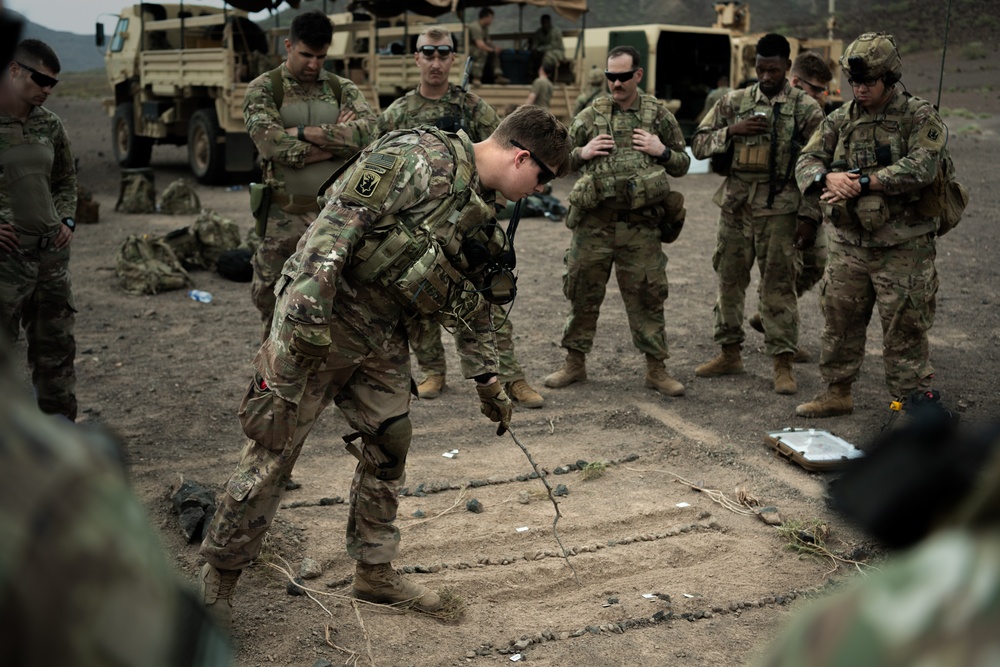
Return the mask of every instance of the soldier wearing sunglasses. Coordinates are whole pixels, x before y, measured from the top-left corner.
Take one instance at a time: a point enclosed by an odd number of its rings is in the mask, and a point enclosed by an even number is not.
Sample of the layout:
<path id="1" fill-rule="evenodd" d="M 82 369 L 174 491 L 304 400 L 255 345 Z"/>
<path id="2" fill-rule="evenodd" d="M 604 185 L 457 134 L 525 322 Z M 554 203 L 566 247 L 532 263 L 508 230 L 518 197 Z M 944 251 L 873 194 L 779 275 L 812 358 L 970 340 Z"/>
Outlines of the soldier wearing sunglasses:
<path id="1" fill-rule="evenodd" d="M 666 269 L 667 258 L 661 248 L 661 225 L 674 226 L 683 221 L 682 196 L 671 191 L 667 176 L 680 177 L 687 173 L 690 163 L 679 124 L 663 102 L 638 90 L 644 74 L 637 50 L 626 45 L 609 51 L 605 75 L 610 97 L 600 97 L 576 116 L 569 131 L 573 145 L 570 166 L 583 172 L 570 194 L 571 207 L 565 223 L 574 231 L 565 260 L 564 292 L 571 305 L 560 345 L 568 351 L 564 366 L 544 379 L 547 387 L 559 388 L 587 379 L 585 357 L 593 347 L 599 310 L 613 264 L 629 321 L 633 344 L 646 356 L 645 385 L 667 396 L 681 396 L 686 388 L 667 373 L 663 362 L 668 357 L 663 306 L 668 292 Z"/>
<path id="2" fill-rule="evenodd" d="M 489 137 L 499 124 L 499 117 L 493 107 L 476 95 L 449 83 L 450 72 L 455 60 L 454 45 L 450 33 L 436 26 L 429 26 L 419 35 L 414 56 L 420 75 L 419 86 L 395 101 L 378 117 L 376 138 L 390 131 L 415 128 L 422 125 L 432 125 L 450 132 L 465 131 L 474 142 L 482 141 Z M 420 398 L 432 399 L 439 397 L 446 384 L 446 360 L 440 325 L 432 319 L 416 317 L 407 321 L 409 341 L 424 378 L 417 387 Z M 505 314 L 497 312 L 496 321 L 503 322 L 496 333 L 499 356 L 499 376 L 510 397 L 524 407 L 541 408 L 545 399 L 527 383 L 524 372 L 515 355 L 512 324 Z"/>
<path id="3" fill-rule="evenodd" d="M 29 363 L 38 404 L 44 412 L 63 415 L 73 421 L 77 415 L 74 321 L 75 312 L 69 268 L 77 196 L 75 168 L 68 138 L 60 118 L 42 106 L 58 81 L 60 62 L 53 49 L 39 40 L 30 39 L 19 42 L 0 88 L 0 316 L 4 333 L 10 342 L 16 340 L 23 324 L 28 341 Z"/>

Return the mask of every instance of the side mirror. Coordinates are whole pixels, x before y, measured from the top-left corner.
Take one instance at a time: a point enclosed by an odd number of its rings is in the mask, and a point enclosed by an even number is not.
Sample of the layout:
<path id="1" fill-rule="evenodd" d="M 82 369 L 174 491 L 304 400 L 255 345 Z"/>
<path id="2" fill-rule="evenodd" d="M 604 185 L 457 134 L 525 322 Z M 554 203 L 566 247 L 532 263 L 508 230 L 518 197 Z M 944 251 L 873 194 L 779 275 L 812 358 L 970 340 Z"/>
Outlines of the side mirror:
<path id="1" fill-rule="evenodd" d="M 103 47 L 105 44 L 105 36 L 104 27 L 103 23 L 98 22 L 95 26 L 96 31 L 95 34 L 95 42 L 97 47 Z"/>

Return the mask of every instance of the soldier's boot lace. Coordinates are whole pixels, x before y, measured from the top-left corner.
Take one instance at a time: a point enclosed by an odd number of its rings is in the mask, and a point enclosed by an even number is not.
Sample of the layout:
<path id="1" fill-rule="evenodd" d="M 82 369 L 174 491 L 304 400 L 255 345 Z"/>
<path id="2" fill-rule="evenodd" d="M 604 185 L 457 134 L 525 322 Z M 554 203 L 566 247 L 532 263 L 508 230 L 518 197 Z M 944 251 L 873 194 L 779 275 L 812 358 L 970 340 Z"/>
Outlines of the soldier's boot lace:
<path id="1" fill-rule="evenodd" d="M 740 352 L 740 343 L 722 344 L 721 352 L 714 358 L 708 362 L 699 366 L 695 370 L 695 375 L 699 377 L 717 377 L 726 375 L 739 374 L 744 373 L 744 367 Z"/>
<path id="2" fill-rule="evenodd" d="M 544 404 L 544 397 L 530 386 L 525 380 L 520 379 L 505 384 L 505 391 L 509 398 L 515 401 L 520 405 L 527 408 L 541 408 Z"/>
<path id="3" fill-rule="evenodd" d="M 658 359 L 650 355 L 646 355 L 646 364 L 645 385 L 667 396 L 676 397 L 683 396 L 686 391 L 684 385 L 670 376 L 665 368 L 663 360 Z"/>
<path id="4" fill-rule="evenodd" d="M 809 402 L 800 405 L 795 409 L 798 416 L 810 418 L 822 418 L 850 414 L 853 410 L 853 403 L 851 395 L 851 383 L 831 383 L 826 391 Z"/>
<path id="5" fill-rule="evenodd" d="M 585 357 L 584 353 L 579 351 L 570 349 L 562 367 L 558 370 L 544 378 L 543 382 L 546 387 L 555 388 L 559 388 L 567 386 L 574 383 L 587 380 L 587 376 L 585 362 Z"/>
<path id="6" fill-rule="evenodd" d="M 200 571 L 198 579 L 202 603 L 206 606 L 209 615 L 220 629 L 224 630 L 228 634 L 232 626 L 232 595 L 242 570 L 225 570 L 217 568 L 206 562 Z"/>
<path id="7" fill-rule="evenodd" d="M 418 396 L 425 399 L 433 399 L 439 397 L 446 385 L 445 379 L 445 375 L 429 375 L 417 386 Z"/>
<path id="8" fill-rule="evenodd" d="M 438 611 L 443 605 L 443 601 L 437 593 L 422 585 L 411 581 L 399 575 L 390 563 L 376 564 L 366 564 L 358 561 L 353 584 L 353 594 L 357 598 L 377 603 L 404 606 L 412 606 L 423 611 L 430 612 Z"/>
<path id="9" fill-rule="evenodd" d="M 774 357 L 773 367 L 774 373 L 774 389 L 776 393 L 786 395 L 795 394 L 797 391 L 797 385 L 792 372 L 792 360 L 794 355 L 791 351 L 779 354 Z"/>

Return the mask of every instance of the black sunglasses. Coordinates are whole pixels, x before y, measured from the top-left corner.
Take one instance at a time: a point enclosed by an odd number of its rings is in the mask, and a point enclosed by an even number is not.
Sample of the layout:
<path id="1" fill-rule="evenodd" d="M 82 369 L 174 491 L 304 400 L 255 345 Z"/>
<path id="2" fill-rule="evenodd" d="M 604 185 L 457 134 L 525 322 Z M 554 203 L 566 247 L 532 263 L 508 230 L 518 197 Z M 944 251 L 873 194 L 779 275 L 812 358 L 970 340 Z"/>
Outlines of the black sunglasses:
<path id="1" fill-rule="evenodd" d="M 809 92 L 815 95 L 819 95 L 827 93 L 827 88 L 824 86 L 817 85 L 810 82 L 804 79 L 799 78 L 799 81 L 807 87 Z"/>
<path id="2" fill-rule="evenodd" d="M 853 87 L 857 87 L 863 85 L 868 88 L 871 88 L 875 86 L 879 80 L 878 78 L 874 78 L 865 80 L 856 80 L 852 78 L 848 78 L 848 83 Z"/>
<path id="3" fill-rule="evenodd" d="M 426 45 L 419 47 L 418 52 L 429 59 L 433 59 L 436 52 L 442 59 L 446 58 L 453 53 L 453 47 L 448 45 Z"/>
<path id="4" fill-rule="evenodd" d="M 604 74 L 607 80 L 610 82 L 618 81 L 623 83 L 632 79 L 639 68 L 637 68 L 624 72 L 612 72 L 605 70 Z"/>
<path id="5" fill-rule="evenodd" d="M 46 75 L 18 61 L 14 61 L 19 67 L 28 71 L 33 82 L 42 88 L 53 87 L 59 82 L 59 79 Z"/>
<path id="6" fill-rule="evenodd" d="M 511 144 L 519 149 L 527 151 L 530 157 L 536 164 L 540 170 L 537 180 L 539 185 L 543 185 L 553 180 L 557 175 L 529 149 L 514 140 L 511 140 Z"/>

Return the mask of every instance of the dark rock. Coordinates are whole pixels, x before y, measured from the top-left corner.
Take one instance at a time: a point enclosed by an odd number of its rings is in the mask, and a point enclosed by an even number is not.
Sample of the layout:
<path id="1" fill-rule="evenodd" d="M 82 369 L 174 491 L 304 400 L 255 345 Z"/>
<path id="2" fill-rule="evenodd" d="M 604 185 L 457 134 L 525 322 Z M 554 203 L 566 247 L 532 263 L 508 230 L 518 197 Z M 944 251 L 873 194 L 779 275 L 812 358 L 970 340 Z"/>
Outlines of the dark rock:
<path id="1" fill-rule="evenodd" d="M 489 482 L 482 480 L 474 480 L 469 481 L 469 487 L 476 488 L 486 486 Z"/>
<path id="2" fill-rule="evenodd" d="M 528 479 L 527 475 L 517 475 L 515 479 L 519 482 L 526 482 Z"/>
<path id="3" fill-rule="evenodd" d="M 588 464 L 588 462 L 584 460 L 578 460 L 575 464 L 577 469 L 581 470 L 585 468 Z"/>
<path id="4" fill-rule="evenodd" d="M 337 504 L 342 504 L 345 502 L 343 498 L 339 496 L 336 496 L 332 498 L 326 497 L 322 498 L 318 501 L 320 506 L 329 506 Z"/>
<path id="5" fill-rule="evenodd" d="M 300 489 L 302 486 L 302 484 L 291 479 L 292 478 L 287 478 L 285 482 L 285 491 L 290 491 Z"/>
<path id="6" fill-rule="evenodd" d="M 659 622 L 665 619 L 666 614 L 666 610 L 660 610 L 655 612 L 652 617 L 654 621 Z"/>
<path id="7" fill-rule="evenodd" d="M 286 591 L 289 595 L 296 596 L 301 596 L 305 594 L 305 592 L 301 586 L 305 584 L 302 578 L 296 577 L 293 581 L 289 582 L 286 587 Z"/>
<path id="8" fill-rule="evenodd" d="M 671 598 L 669 594 L 657 593 L 656 592 L 656 597 L 661 600 L 666 602 L 669 603 L 671 602 Z"/>
<path id="9" fill-rule="evenodd" d="M 634 453 L 627 455 L 623 460 L 623 462 L 632 462 L 639 459 L 639 455 Z"/>
<path id="10" fill-rule="evenodd" d="M 560 466 L 561 467 L 557 467 L 553 470 L 553 474 L 557 475 L 561 475 L 566 474 L 570 472 L 570 470 L 568 467 L 564 467 Z"/>
<path id="11" fill-rule="evenodd" d="M 618 604 L 619 602 L 619 598 L 617 597 L 608 597 L 607 599 L 607 603 L 610 604 Z"/>
<path id="12" fill-rule="evenodd" d="M 192 543 L 201 539 L 201 531 L 206 515 L 205 510 L 200 507 L 191 507 L 183 510 L 180 514 L 179 521 L 182 533 L 185 535 L 188 543 Z"/>
<path id="13" fill-rule="evenodd" d="M 476 513 L 481 513 L 483 510 L 483 505 L 478 500 L 473 498 L 466 502 L 466 509 L 471 512 Z"/>
<path id="14" fill-rule="evenodd" d="M 554 490 L 553 495 L 557 497 L 563 496 L 567 496 L 569 493 L 568 487 L 563 484 L 558 484 Z"/>
<path id="15" fill-rule="evenodd" d="M 540 477 L 539 473 L 532 471 L 534 472 L 529 473 L 528 475 L 528 479 L 537 479 Z"/>
<path id="16" fill-rule="evenodd" d="M 312 667 L 333 667 L 333 663 L 323 658 L 319 658 L 313 663 Z"/>
<path id="17" fill-rule="evenodd" d="M 592 626 L 587 626 L 586 631 L 591 633 L 592 634 L 599 634 L 600 630 L 598 626 L 596 626 L 590 625 Z"/>
<path id="18" fill-rule="evenodd" d="M 412 516 L 418 518 L 423 518 L 427 515 L 426 514 L 423 510 L 419 509 L 415 511 L 414 511 Z"/>

